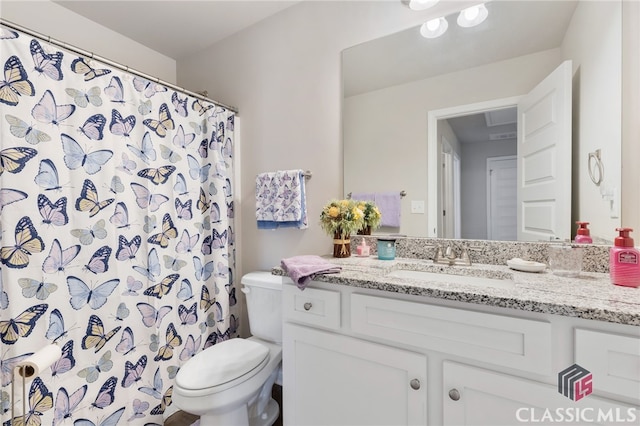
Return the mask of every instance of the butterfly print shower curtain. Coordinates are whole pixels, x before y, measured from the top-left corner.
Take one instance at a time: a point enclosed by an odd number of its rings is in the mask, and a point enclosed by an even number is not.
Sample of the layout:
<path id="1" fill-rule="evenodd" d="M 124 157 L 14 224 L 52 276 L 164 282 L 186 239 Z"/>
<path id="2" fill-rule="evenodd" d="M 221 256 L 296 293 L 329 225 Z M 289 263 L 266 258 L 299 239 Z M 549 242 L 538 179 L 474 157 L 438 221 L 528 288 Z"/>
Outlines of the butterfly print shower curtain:
<path id="1" fill-rule="evenodd" d="M 232 166 L 234 114 L 226 109 L 56 47 L 0 25 L 0 121 L 0 303 L 1 419 L 4 426 L 22 425 L 22 402 L 26 404 L 24 424 L 29 425 L 73 425 L 160 424 L 171 409 L 172 383 L 181 365 L 201 350 L 236 335 Z M 25 402 L 18 386 L 15 401 L 11 400 L 10 384 L 13 366 L 51 342 L 61 346 L 62 357 L 27 384 Z M 20 417 L 11 419 L 10 408 L 13 401 Z"/>

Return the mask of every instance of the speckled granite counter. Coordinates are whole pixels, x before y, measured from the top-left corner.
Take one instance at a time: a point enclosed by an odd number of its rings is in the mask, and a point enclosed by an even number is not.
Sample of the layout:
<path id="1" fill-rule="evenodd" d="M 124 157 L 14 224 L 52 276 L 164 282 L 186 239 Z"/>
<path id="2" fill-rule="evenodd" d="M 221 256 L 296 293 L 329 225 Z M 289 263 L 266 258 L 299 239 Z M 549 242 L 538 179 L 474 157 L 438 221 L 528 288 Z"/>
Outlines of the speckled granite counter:
<path id="1" fill-rule="evenodd" d="M 475 264 L 471 267 L 438 265 L 429 260 L 398 258 L 393 261 L 380 261 L 374 255 L 367 258 L 355 257 L 340 259 L 328 257 L 329 261 L 343 267 L 339 274 L 316 275 L 316 281 L 448 300 L 566 316 L 624 324 L 640 326 L 640 288 L 630 288 L 615 286 L 610 283 L 609 274 L 594 272 L 582 272 L 578 278 L 557 277 L 548 271 L 540 273 L 530 273 L 514 271 L 506 266 L 497 265 Z M 502 288 L 465 284 L 454 284 L 432 281 L 392 277 L 387 274 L 398 269 L 403 269 L 493 277 L 511 276 L 514 284 L 511 288 Z M 287 275 L 277 266 L 272 272 L 279 275 Z"/>

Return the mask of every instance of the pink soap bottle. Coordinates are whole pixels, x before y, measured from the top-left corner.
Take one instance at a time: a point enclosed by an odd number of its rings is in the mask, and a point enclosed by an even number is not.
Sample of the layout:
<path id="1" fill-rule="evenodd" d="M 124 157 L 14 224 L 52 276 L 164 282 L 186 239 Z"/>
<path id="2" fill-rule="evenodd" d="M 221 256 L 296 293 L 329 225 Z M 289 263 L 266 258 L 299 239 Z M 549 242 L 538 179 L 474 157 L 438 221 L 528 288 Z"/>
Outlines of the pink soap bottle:
<path id="1" fill-rule="evenodd" d="M 369 246 L 366 243 L 364 238 L 362 238 L 361 243 L 361 245 L 357 246 L 357 256 L 365 257 L 369 256 L 370 250 Z"/>
<path id="2" fill-rule="evenodd" d="M 610 272 L 611 282 L 616 285 L 632 287 L 636 287 L 640 286 L 640 251 L 634 247 L 634 240 L 628 235 L 633 230 L 630 228 L 616 228 L 620 235 L 614 239 L 614 245 L 610 250 Z"/>
<path id="3" fill-rule="evenodd" d="M 588 228 L 589 222 L 583 222 L 579 221 L 575 223 L 579 224 L 578 225 L 577 234 L 575 238 L 575 243 L 584 244 L 592 244 L 592 239 L 590 235 L 590 231 Z"/>

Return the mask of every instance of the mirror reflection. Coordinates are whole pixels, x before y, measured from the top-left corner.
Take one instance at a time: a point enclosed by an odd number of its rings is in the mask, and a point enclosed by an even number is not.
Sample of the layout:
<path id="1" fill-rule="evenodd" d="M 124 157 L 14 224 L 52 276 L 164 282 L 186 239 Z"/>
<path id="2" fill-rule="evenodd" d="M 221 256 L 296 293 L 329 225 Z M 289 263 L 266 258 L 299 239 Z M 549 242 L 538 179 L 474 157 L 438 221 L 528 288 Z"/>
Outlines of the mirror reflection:
<path id="1" fill-rule="evenodd" d="M 574 220 L 591 221 L 592 235 L 606 235 L 621 222 L 615 204 L 601 193 L 620 187 L 621 101 L 621 3 L 614 1 L 492 1 L 486 4 L 489 16 L 477 27 L 463 28 L 456 24 L 456 16 L 447 16 L 448 28 L 439 38 L 422 38 L 419 26 L 344 50 L 343 56 L 344 193 L 407 191 L 401 202 L 401 227 L 379 229 L 381 233 L 398 232 L 413 236 L 435 236 L 451 238 L 543 240 L 571 238 Z M 570 61 L 568 134 L 564 134 L 565 151 L 549 154 L 546 146 L 527 151 L 526 141 L 547 141 L 547 125 L 521 132 L 523 109 L 517 110 L 519 102 L 565 62 Z M 587 166 L 588 153 L 601 149 L 606 177 L 599 187 L 589 180 Z M 526 198 L 543 186 L 564 188 L 560 194 L 540 196 Z M 552 107 L 549 124 L 557 121 Z M 528 124 L 536 117 L 530 114 Z"/>

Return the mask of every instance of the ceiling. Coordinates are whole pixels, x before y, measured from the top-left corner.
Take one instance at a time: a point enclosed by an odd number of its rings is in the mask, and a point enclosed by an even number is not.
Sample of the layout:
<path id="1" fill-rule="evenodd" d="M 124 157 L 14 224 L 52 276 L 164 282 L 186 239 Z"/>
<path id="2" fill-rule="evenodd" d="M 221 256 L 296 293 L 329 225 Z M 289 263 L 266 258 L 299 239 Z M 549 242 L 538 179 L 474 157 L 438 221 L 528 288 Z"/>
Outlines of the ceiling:
<path id="1" fill-rule="evenodd" d="M 490 17 L 482 26 L 473 29 L 471 38 L 468 29 L 461 29 L 452 24 L 445 36 L 430 41 L 419 36 L 417 27 L 347 49 L 343 57 L 343 68 L 346 96 L 474 66 L 555 47 L 561 43 L 566 25 L 574 10 L 575 3 L 568 1 L 507 2 L 501 2 L 499 11 L 489 2 Z M 223 39 L 304 0 L 55 0 L 51 1 L 175 60 L 197 53 Z M 491 133 L 515 132 L 515 123 L 491 129 L 485 125 L 485 116 L 481 115 L 452 118 L 450 123 L 462 142 L 486 141 Z M 543 18 L 545 22 L 544 27 L 539 24 Z"/>
<path id="2" fill-rule="evenodd" d="M 517 124 L 517 111 L 515 107 L 491 111 L 481 113 L 467 115 L 446 119 L 456 137 L 461 144 L 477 143 L 493 141 L 509 141 L 514 144 L 516 140 Z M 492 119 L 496 114 L 504 115 L 498 120 Z"/>
<path id="3" fill-rule="evenodd" d="M 449 24 L 448 30 L 440 38 L 426 39 L 419 34 L 419 27 L 415 27 L 352 47 L 343 52 L 343 68 L 345 96 L 351 96 L 391 86 L 428 78 L 558 47 L 562 44 L 566 30 L 577 5 L 576 1 L 523 1 L 496 0 L 485 3 L 490 15 L 483 23 L 474 28 L 461 28 L 456 23 L 457 13 L 446 17 Z"/>
<path id="4" fill-rule="evenodd" d="M 83 0 L 52 0 L 53 2 L 142 44 L 175 60 L 196 53 L 233 34 L 304 0 L 172 0 L 129 0 L 125 1 Z"/>
<path id="5" fill-rule="evenodd" d="M 490 15 L 483 23 L 474 28 L 462 28 L 456 24 L 457 13 L 446 17 L 449 27 L 443 36 L 435 39 L 424 39 L 419 32 L 419 27 L 415 27 L 352 47 L 343 52 L 344 97 L 348 97 L 433 77 L 554 48 L 561 46 L 569 23 L 577 6 L 576 1 L 522 1 L 495 0 L 485 3 Z M 517 129 L 515 109 L 511 109 L 511 114 L 515 118 L 506 124 L 489 126 L 484 113 L 451 118 L 447 120 L 459 141 L 464 144 L 484 142 L 492 140 L 509 140 L 514 142 Z"/>

